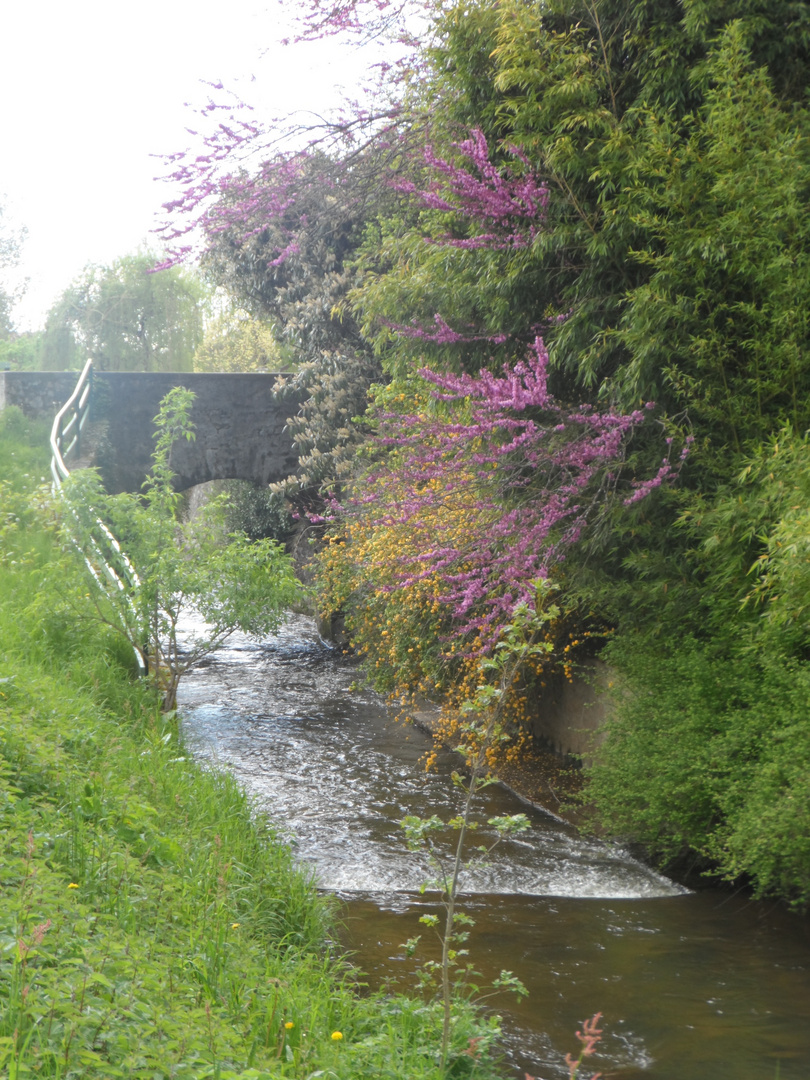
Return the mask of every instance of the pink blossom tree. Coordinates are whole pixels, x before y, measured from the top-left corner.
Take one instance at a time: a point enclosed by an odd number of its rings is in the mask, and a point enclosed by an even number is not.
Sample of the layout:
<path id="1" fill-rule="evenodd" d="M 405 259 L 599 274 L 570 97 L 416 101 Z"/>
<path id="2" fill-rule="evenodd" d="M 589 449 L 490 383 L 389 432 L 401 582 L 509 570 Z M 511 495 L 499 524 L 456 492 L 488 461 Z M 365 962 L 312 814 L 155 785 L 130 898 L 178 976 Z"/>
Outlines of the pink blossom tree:
<path id="1" fill-rule="evenodd" d="M 494 645 L 517 604 L 531 600 L 533 581 L 549 576 L 594 519 L 619 498 L 631 503 L 678 473 L 679 462 L 664 461 L 653 479 L 621 485 L 620 470 L 629 434 L 643 422 L 653 403 L 627 414 L 584 405 L 565 408 L 548 390 L 548 354 L 541 338 L 537 336 L 525 359 L 505 368 L 500 376 L 484 370 L 475 376 L 443 374 L 424 367 L 419 373 L 438 407 L 407 413 L 379 412 L 375 443 L 386 453 L 362 478 L 346 507 L 333 504 L 333 513 L 365 516 L 373 528 L 408 528 L 414 541 L 407 553 L 394 555 L 386 561 L 382 591 L 406 589 L 428 579 L 440 578 L 442 590 L 438 599 L 452 610 L 458 636 L 477 640 L 476 647 L 486 651 Z M 366 568 L 374 585 L 375 567 Z"/>

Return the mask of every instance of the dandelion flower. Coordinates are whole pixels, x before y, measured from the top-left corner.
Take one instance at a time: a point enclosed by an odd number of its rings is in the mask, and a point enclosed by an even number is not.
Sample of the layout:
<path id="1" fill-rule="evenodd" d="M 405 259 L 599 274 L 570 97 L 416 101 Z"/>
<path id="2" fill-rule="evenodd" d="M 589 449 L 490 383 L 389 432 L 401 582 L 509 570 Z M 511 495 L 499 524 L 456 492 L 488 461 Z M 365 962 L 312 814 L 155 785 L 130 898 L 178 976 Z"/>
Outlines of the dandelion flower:
<path id="1" fill-rule="evenodd" d="M 343 1034 L 339 1031 L 334 1031 L 331 1036 L 332 1041 L 341 1041 L 343 1038 Z"/>
<path id="2" fill-rule="evenodd" d="M 293 1029 L 295 1025 L 293 1021 L 287 1021 L 284 1025 L 285 1029 L 289 1031 Z"/>
<path id="3" fill-rule="evenodd" d="M 68 886 L 68 889 L 75 889 L 79 888 L 79 884 L 71 882 Z"/>
<path id="4" fill-rule="evenodd" d="M 235 929 L 239 928 L 240 924 L 239 922 L 235 922 L 231 924 L 231 929 Z"/>

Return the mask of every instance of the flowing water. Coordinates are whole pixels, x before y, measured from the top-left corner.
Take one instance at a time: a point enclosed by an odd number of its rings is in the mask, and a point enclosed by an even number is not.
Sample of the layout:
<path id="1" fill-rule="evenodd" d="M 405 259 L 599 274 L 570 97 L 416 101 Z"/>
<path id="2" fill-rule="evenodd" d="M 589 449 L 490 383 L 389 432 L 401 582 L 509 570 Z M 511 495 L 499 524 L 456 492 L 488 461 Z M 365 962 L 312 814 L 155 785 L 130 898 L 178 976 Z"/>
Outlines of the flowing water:
<path id="1" fill-rule="evenodd" d="M 484 986 L 504 968 L 514 971 L 531 992 L 522 1003 L 506 995 L 491 1003 L 504 1017 L 506 1073 L 555 1079 L 568 1076 L 563 1054 L 578 1050 L 573 1029 L 596 1010 L 604 1013 L 604 1036 L 597 1065 L 613 1080 L 643 1077 L 653 1080 L 796 1080 L 810 1076 L 810 935 L 806 921 L 781 909 L 718 890 L 690 893 L 649 869 L 620 849 L 581 838 L 571 826 L 527 807 L 499 786 L 482 793 L 477 814 L 481 821 L 499 814 L 528 812 L 532 830 L 497 846 L 487 864 L 463 878 L 464 908 L 476 919 L 470 949 Z M 344 904 L 345 940 L 371 984 L 414 989 L 414 962 L 406 959 L 401 943 L 420 932 L 419 914 L 439 910 L 419 888 L 431 873 L 407 848 L 399 822 L 405 815 L 451 815 L 460 799 L 450 777 L 457 762 L 452 754 L 441 754 L 436 772 L 426 775 L 422 762 L 430 740 L 419 731 L 395 722 L 377 695 L 355 687 L 356 669 L 319 639 L 312 620 L 293 615 L 279 634 L 258 644 L 239 637 L 181 685 L 180 701 L 187 740 L 196 755 L 230 769 L 287 835 L 300 861 L 311 869 L 319 885 L 338 894 Z M 485 824 L 476 834 L 476 845 L 492 839 Z"/>

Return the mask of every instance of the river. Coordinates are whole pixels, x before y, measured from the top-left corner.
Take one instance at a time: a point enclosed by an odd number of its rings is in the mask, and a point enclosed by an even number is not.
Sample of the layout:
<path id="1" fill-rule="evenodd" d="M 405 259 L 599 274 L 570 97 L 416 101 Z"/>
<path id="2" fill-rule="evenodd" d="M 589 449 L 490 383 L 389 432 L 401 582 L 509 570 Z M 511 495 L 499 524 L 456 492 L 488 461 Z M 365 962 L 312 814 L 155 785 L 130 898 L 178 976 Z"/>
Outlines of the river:
<path id="1" fill-rule="evenodd" d="M 778 906 L 722 890 L 689 893 L 615 847 L 581 838 L 574 828 L 525 805 L 497 785 L 480 795 L 477 818 L 527 811 L 532 830 L 497 846 L 486 865 L 463 879 L 464 908 L 475 920 L 470 949 L 483 987 L 506 967 L 530 989 L 525 1001 L 504 995 L 487 1003 L 504 1017 L 504 1075 L 560 1080 L 568 1075 L 563 1054 L 578 1050 L 573 1030 L 597 1010 L 604 1014 L 604 1035 L 595 1064 L 611 1080 L 773 1080 L 804 1080 L 810 1073 L 810 934 L 807 921 Z M 293 614 L 279 634 L 259 643 L 236 635 L 221 652 L 182 682 L 179 698 L 187 744 L 198 757 L 231 770 L 292 843 L 298 860 L 311 869 L 320 887 L 336 893 L 342 902 L 345 943 L 372 986 L 415 987 L 414 962 L 407 959 L 401 943 L 423 931 L 419 955 L 430 955 L 431 944 L 417 919 L 422 912 L 439 910 L 419 890 L 431 870 L 407 849 L 399 822 L 407 814 L 450 816 L 460 796 L 451 779 L 455 755 L 440 754 L 437 771 L 427 774 L 422 763 L 431 740 L 416 729 L 395 722 L 378 696 L 355 684 L 358 669 L 321 641 L 311 619 Z M 476 835 L 476 845 L 489 839 L 486 825 Z"/>

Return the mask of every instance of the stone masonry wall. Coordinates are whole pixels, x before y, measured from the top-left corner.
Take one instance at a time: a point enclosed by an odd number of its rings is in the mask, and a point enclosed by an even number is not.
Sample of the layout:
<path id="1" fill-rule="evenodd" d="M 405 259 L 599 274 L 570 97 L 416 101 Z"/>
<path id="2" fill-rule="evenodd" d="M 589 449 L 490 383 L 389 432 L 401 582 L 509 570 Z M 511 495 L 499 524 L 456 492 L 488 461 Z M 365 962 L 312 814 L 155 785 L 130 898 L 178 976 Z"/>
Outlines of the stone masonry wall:
<path id="1" fill-rule="evenodd" d="M 78 372 L 35 372 L 5 371 L 0 373 L 0 411 L 7 406 L 16 405 L 29 417 L 37 419 L 53 419 L 56 413 L 70 396 L 74 389 L 78 380 Z"/>
<path id="2" fill-rule="evenodd" d="M 172 467 L 177 475 L 178 491 L 215 479 L 244 479 L 262 485 L 282 479 L 296 470 L 297 460 L 289 433 L 285 430 L 287 419 L 298 410 L 298 399 L 276 400 L 272 394 L 277 375 L 248 373 L 238 374 L 203 373 L 195 374 L 97 373 L 94 377 L 93 419 L 107 421 L 107 445 L 98 463 L 109 491 L 138 490 L 149 466 L 154 440 L 153 419 L 165 394 L 174 386 L 184 385 L 196 393 L 191 418 L 195 426 L 196 440 L 178 442 L 172 452 Z"/>
<path id="3" fill-rule="evenodd" d="M 298 411 L 299 398 L 274 399 L 273 388 L 278 376 L 268 373 L 144 373 L 94 372 L 90 417 L 91 424 L 103 426 L 104 437 L 96 436 L 94 464 L 100 468 L 109 492 L 139 490 L 150 464 L 154 441 L 154 418 L 167 391 L 182 384 L 197 394 L 192 412 L 196 441 L 177 443 L 171 460 L 179 491 L 215 479 L 245 479 L 261 485 L 280 480 L 296 470 L 297 458 L 286 426 L 287 418 Z M 0 372 L 0 408 L 14 403 L 31 417 L 53 417 L 74 389 L 78 376 L 73 372 Z"/>

